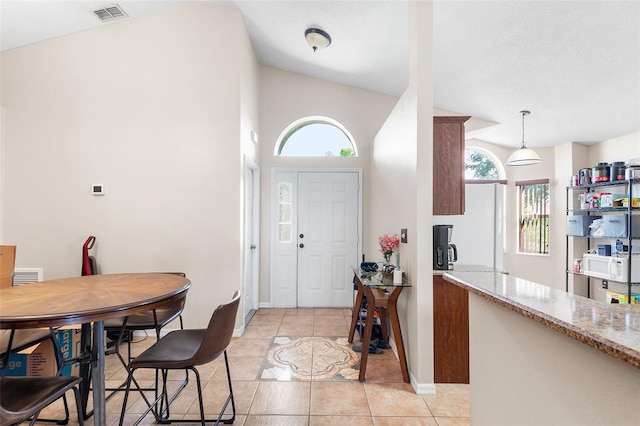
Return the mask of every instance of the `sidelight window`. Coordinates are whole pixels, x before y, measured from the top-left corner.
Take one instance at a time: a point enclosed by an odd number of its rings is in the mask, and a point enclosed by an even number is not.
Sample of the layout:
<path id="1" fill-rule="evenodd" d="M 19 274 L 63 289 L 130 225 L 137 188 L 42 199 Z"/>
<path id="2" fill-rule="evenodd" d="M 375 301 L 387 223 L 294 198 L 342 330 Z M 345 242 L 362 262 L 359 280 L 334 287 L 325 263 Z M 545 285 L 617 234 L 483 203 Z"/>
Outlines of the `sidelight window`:
<path id="1" fill-rule="evenodd" d="M 548 178 L 540 180 L 522 181 L 515 182 L 518 188 L 519 198 L 519 253 L 534 254 L 549 254 L 549 223 L 550 201 L 550 187 Z"/>
<path id="2" fill-rule="evenodd" d="M 288 243 L 292 242 L 292 229 L 293 225 L 292 214 L 292 206 L 293 202 L 292 195 L 293 184 L 289 182 L 278 182 L 278 242 L 283 243 Z"/>

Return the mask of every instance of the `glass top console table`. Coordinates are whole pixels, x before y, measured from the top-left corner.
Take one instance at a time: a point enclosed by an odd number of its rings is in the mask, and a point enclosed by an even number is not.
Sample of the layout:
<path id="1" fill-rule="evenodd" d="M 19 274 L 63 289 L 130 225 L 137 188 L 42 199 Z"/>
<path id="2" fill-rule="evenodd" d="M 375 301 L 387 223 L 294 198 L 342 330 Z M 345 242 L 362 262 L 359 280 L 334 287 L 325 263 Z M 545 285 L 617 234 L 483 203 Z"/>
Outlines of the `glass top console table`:
<path id="1" fill-rule="evenodd" d="M 348 341 L 352 343 L 365 296 L 367 303 L 367 312 L 363 335 L 359 379 L 362 383 L 365 379 L 367 362 L 369 353 L 368 349 L 371 342 L 374 315 L 372 307 L 379 311 L 384 342 L 388 344 L 388 337 L 387 314 L 390 322 L 401 368 L 403 379 L 406 383 L 410 382 L 403 341 L 397 309 L 397 301 L 402 289 L 411 285 L 403 280 L 403 284 L 393 284 L 393 280 L 387 277 L 380 272 L 365 272 L 359 267 L 352 267 L 357 287 L 357 293 L 354 305 Z"/>

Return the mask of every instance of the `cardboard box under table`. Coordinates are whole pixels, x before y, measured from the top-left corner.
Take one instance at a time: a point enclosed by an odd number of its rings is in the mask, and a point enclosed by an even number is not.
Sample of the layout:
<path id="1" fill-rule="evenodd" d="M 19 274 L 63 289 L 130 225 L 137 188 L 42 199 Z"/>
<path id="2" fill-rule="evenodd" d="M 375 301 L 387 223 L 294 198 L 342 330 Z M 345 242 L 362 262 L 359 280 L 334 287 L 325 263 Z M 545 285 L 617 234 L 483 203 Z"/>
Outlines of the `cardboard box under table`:
<path id="1" fill-rule="evenodd" d="M 7 376 L 52 376 L 56 375 L 58 367 L 56 361 L 54 348 L 50 339 L 47 340 L 14 354 L 10 355 L 6 371 L 0 359 L 0 374 Z M 80 343 L 81 332 L 81 328 L 65 328 L 58 329 L 57 336 L 57 340 L 64 359 L 69 360 L 78 357 L 81 351 L 81 341 Z M 79 375 L 79 362 L 62 367 L 61 375 L 66 376 Z"/>

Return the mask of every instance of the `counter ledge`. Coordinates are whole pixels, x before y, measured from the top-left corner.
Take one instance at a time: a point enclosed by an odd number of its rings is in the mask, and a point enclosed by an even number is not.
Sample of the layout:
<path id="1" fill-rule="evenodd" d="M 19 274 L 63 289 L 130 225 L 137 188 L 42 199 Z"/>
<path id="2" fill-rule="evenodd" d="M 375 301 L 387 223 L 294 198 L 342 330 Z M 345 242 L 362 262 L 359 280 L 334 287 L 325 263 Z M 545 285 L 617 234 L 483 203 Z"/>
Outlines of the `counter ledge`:
<path id="1" fill-rule="evenodd" d="M 593 347 L 607 354 L 640 368 L 640 304 L 632 305 L 624 305 L 608 304 L 572 294 L 533 282 L 495 272 L 463 272 L 449 271 L 444 275 L 444 279 L 467 290 L 541 323 L 559 332 Z"/>

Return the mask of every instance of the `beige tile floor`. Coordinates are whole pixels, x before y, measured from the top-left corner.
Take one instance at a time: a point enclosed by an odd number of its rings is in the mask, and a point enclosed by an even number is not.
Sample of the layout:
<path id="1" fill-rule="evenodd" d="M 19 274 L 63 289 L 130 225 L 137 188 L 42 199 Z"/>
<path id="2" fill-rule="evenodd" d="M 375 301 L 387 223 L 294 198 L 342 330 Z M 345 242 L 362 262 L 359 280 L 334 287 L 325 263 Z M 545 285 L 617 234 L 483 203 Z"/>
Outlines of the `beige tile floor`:
<path id="1" fill-rule="evenodd" d="M 369 357 L 366 382 L 360 383 L 357 379 L 359 353 L 354 354 L 346 342 L 351 316 L 351 309 L 261 309 L 254 316 L 242 337 L 233 339 L 228 351 L 237 411 L 235 425 L 256 426 L 269 425 L 314 426 L 318 425 L 433 426 L 449 426 L 470 425 L 470 406 L 468 385 L 437 385 L 437 395 L 416 395 L 412 387 L 403 382 L 398 362 L 391 349 Z M 199 368 L 204 388 L 205 411 L 210 415 L 217 414 L 226 395 L 226 374 L 222 358 Z M 172 416 L 179 419 L 197 417 L 199 412 L 194 378 L 172 405 Z M 126 372 L 115 356 L 108 356 L 105 376 L 108 387 L 118 385 L 126 376 Z M 123 397 L 121 391 L 107 401 L 107 425 L 117 425 Z M 146 407 L 138 394 L 132 392 L 124 424 L 130 425 Z M 155 338 L 150 337 L 133 345 L 132 352 L 138 353 L 154 342 Z M 61 404 L 57 403 L 43 412 L 42 417 L 60 416 Z M 142 385 L 151 383 L 153 375 L 141 370 L 137 376 Z M 183 371 L 170 376 L 172 386 L 176 386 Z M 153 424 L 154 420 L 149 414 L 141 424 Z M 71 409 L 74 410 L 73 398 L 70 393 Z M 94 425 L 91 417 L 85 424 Z M 77 425 L 72 416 L 71 425 Z M 287 365 L 292 369 L 287 373 Z"/>

